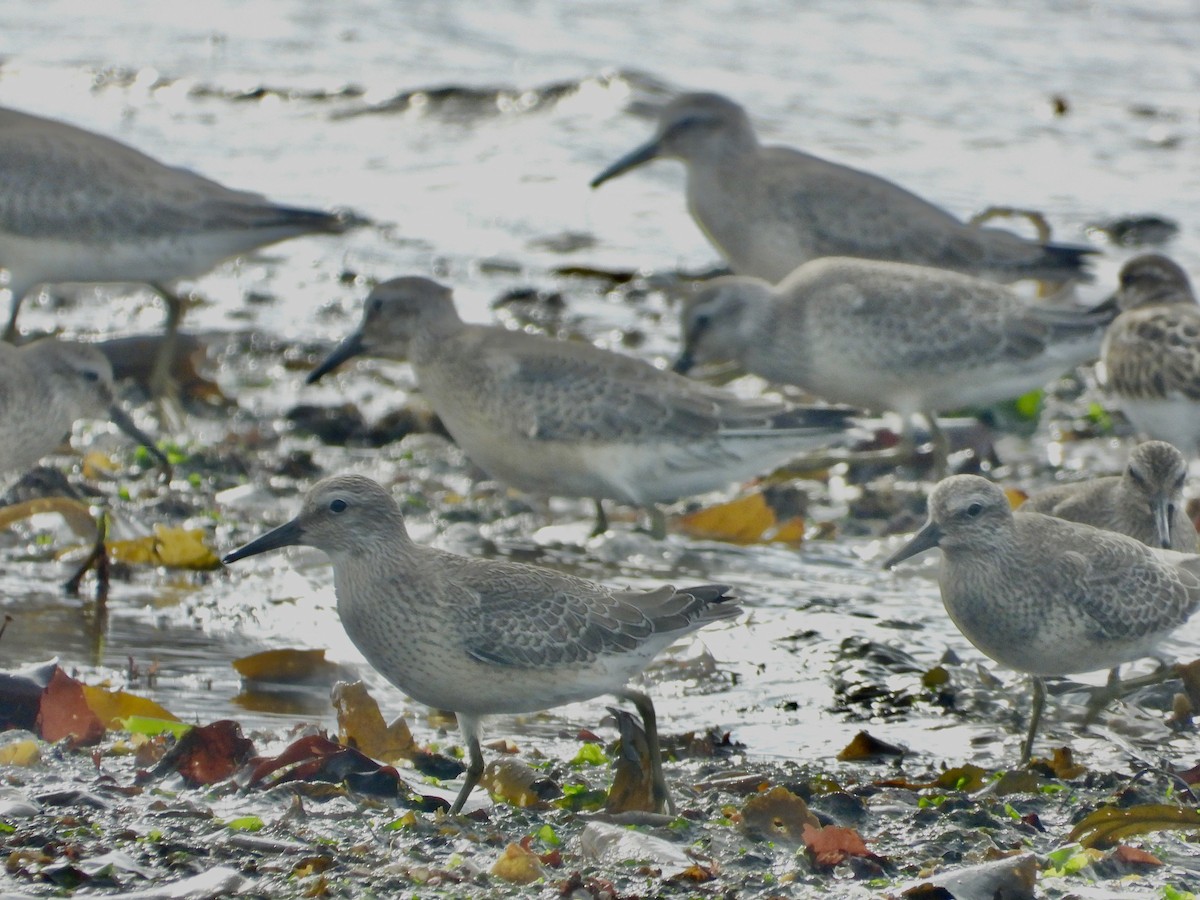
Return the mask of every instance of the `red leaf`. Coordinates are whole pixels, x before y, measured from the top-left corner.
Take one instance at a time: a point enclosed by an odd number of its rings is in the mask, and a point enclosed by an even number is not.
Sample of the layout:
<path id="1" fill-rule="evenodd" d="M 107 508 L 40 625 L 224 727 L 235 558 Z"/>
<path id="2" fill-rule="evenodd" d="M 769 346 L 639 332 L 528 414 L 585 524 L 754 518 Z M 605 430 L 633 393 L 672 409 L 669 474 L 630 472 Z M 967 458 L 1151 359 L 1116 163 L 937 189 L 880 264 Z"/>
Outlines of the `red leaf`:
<path id="1" fill-rule="evenodd" d="M 813 861 L 816 865 L 824 867 L 833 867 L 852 855 L 874 859 L 879 859 L 868 850 L 860 835 L 854 829 L 837 826 L 815 827 L 811 825 L 804 825 L 802 837 Z"/>
<path id="2" fill-rule="evenodd" d="M 45 741 L 54 742 L 69 736 L 75 746 L 95 743 L 104 735 L 105 727 L 88 705 L 81 684 L 56 667 L 48 685 L 42 695 L 36 721 L 36 731 Z"/>
<path id="3" fill-rule="evenodd" d="M 1126 845 L 1120 843 L 1110 855 L 1121 863 L 1159 866 L 1164 865 L 1157 857 L 1143 850 Z"/>
<path id="4" fill-rule="evenodd" d="M 213 784 L 231 777 L 254 753 L 253 743 L 243 736 L 239 724 L 231 720 L 219 720 L 208 725 L 194 728 L 187 732 L 156 766 L 153 774 L 160 775 L 168 771 L 177 771 L 190 786 Z"/>

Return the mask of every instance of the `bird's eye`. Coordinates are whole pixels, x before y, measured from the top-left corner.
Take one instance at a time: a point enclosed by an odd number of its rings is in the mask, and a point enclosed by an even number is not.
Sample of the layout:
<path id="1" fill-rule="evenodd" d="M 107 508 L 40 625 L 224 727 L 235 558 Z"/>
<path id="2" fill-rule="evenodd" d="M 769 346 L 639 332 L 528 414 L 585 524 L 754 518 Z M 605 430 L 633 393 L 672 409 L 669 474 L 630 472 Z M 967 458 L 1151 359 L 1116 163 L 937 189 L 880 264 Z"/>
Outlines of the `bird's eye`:
<path id="1" fill-rule="evenodd" d="M 382 298 L 377 298 L 372 301 L 371 306 L 371 310 L 377 313 L 382 311 L 383 307 L 383 302 Z"/>
<path id="2" fill-rule="evenodd" d="M 329 510 L 335 514 L 339 514 L 347 509 L 348 505 L 344 500 L 339 498 L 333 500 L 329 505 Z"/>
<path id="3" fill-rule="evenodd" d="M 1145 483 L 1145 480 L 1133 465 L 1129 465 L 1126 471 L 1128 476 L 1136 483 L 1140 485 Z"/>
<path id="4" fill-rule="evenodd" d="M 100 375 L 97 371 L 83 371 L 83 376 L 84 380 L 90 383 L 98 383 L 100 380 Z"/>
<path id="5" fill-rule="evenodd" d="M 704 331 L 711 325 L 712 319 L 711 315 L 706 313 L 697 314 L 693 319 L 693 329 L 694 333 L 698 333 Z"/>
<path id="6" fill-rule="evenodd" d="M 969 505 L 966 510 L 967 515 L 972 518 L 978 517 L 983 512 L 984 506 L 980 503 L 976 502 Z"/>

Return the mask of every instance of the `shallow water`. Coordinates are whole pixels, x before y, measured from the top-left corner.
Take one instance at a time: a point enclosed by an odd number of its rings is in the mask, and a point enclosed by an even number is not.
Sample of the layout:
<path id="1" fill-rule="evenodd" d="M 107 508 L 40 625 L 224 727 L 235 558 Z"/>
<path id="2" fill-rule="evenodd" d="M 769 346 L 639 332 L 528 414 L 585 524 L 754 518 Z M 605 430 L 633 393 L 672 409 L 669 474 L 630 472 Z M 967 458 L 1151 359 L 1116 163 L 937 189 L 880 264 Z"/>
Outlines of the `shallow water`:
<path id="1" fill-rule="evenodd" d="M 206 302 L 190 312 L 186 326 L 214 337 L 252 330 L 286 346 L 316 347 L 338 338 L 356 320 L 366 281 L 419 272 L 452 282 L 467 319 L 488 320 L 490 301 L 511 288 L 531 286 L 564 294 L 568 325 L 611 347 L 633 328 L 645 336 L 638 353 L 668 356 L 676 340 L 672 303 L 651 281 L 646 297 L 627 303 L 600 281 L 556 276 L 562 266 L 660 271 L 708 269 L 718 261 L 683 209 L 681 168 L 661 162 L 590 192 L 587 179 L 651 133 L 644 107 L 679 89 L 714 89 L 744 101 L 764 136 L 885 175 L 965 216 L 997 203 L 1043 210 L 1061 241 L 1091 240 L 1107 252 L 1085 294 L 1105 294 L 1126 251 L 1108 246 L 1088 225 L 1125 214 L 1160 213 L 1181 226 L 1169 253 L 1200 272 L 1195 48 L 1200 42 L 1200 21 L 1191 2 L 934 2 L 673 4 L 509 2 L 474 8 L 437 3 L 325 3 L 275 0 L 246 4 L 26 4 L 0 14 L 0 103 L 67 119 L 223 181 L 294 203 L 350 208 L 378 224 L 338 239 L 299 239 L 213 273 L 195 286 Z M 938 759 L 1014 756 L 1024 695 L 1016 692 L 995 715 L 947 719 L 935 708 L 838 705 L 836 679 L 886 677 L 899 694 L 919 692 L 920 674 L 951 648 L 964 659 L 964 683 L 980 658 L 945 620 L 926 563 L 895 576 L 877 571 L 886 548 L 862 538 L 812 543 L 800 552 L 701 545 L 675 536 L 661 546 L 629 534 L 585 543 L 582 507 L 566 506 L 571 541 L 558 548 L 559 529 L 534 533 L 533 555 L 617 583 L 728 579 L 747 600 L 747 620 L 700 636 L 720 665 L 701 677 L 693 659 L 675 681 L 669 663 L 652 674 L 666 729 L 727 728 L 758 758 L 830 757 L 861 727 Z M 329 645 L 334 658 L 354 662 L 357 656 L 336 625 L 329 569 L 306 554 L 299 572 L 281 555 L 180 584 L 161 572 L 138 572 L 110 598 L 107 627 L 96 631 L 82 604 L 57 597 L 53 563 L 7 564 L 0 586 L 16 622 L 0 645 L 5 665 L 55 654 L 84 673 L 121 679 L 128 660 L 160 666 L 155 686 L 136 685 L 188 720 L 232 716 L 261 725 L 295 721 L 295 713 L 248 710 L 228 661 L 261 648 Z M 401 366 L 365 363 L 313 390 L 263 341 L 261 358 L 229 350 L 216 375 L 247 412 L 232 424 L 279 432 L 278 414 L 299 401 L 332 404 L 347 394 L 373 415 L 395 405 L 409 379 Z M 157 329 L 161 307 L 149 293 L 86 286 L 25 307 L 21 324 L 97 337 Z M 223 550 L 295 510 L 295 495 L 231 505 L 216 533 Z M 1079 740 L 1101 760 L 1120 753 L 1122 729 L 1153 738 L 1166 756 L 1177 741 L 1153 718 L 1125 709 L 1105 722 L 1116 734 Z M 309 446 L 321 466 L 394 476 L 407 471 L 404 451 L 341 451 Z M 491 728 L 553 741 L 558 723 L 595 724 L 604 700 Z M 847 662 L 843 641 L 858 638 L 913 655 L 912 671 Z M 452 460 L 437 482 L 470 490 L 470 469 L 444 445 L 434 452 Z M 410 711 L 402 698 L 362 666 L 386 712 Z M 486 535 L 509 553 L 531 552 L 512 524 Z M 1045 460 L 1045 432 L 1016 444 L 1016 462 Z M 195 422 L 194 447 L 221 440 L 229 422 Z M 416 517 L 418 537 L 436 539 L 445 520 Z M 1052 711 L 1048 734 L 1069 738 L 1073 730 Z M 1123 452 L 1108 445 L 1098 455 L 1115 462 Z M 531 515 L 519 523 L 527 534 L 541 524 Z"/>

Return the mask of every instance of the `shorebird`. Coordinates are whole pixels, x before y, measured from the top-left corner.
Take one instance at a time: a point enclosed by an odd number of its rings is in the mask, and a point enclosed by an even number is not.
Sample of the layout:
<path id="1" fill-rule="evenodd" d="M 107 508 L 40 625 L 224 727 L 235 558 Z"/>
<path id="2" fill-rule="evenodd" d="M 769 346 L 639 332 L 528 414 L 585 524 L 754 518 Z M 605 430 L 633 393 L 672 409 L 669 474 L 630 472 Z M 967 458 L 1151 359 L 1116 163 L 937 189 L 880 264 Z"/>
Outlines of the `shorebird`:
<path id="1" fill-rule="evenodd" d="M 593 498 L 596 502 L 598 534 L 607 528 L 600 500 L 608 499 L 643 508 L 712 490 L 769 470 L 816 446 L 826 446 L 844 437 L 849 420 L 846 409 L 789 406 L 772 400 L 746 400 L 662 370 L 647 362 L 578 342 L 562 341 L 497 327 L 463 323 L 456 312 L 450 288 L 421 277 L 402 277 L 377 285 L 366 299 L 360 327 L 307 376 L 310 384 L 348 359 L 360 354 L 410 360 L 422 393 L 466 455 L 493 477 L 532 495 Z M 652 509 L 657 533 L 665 528 L 659 513 Z"/>
<path id="2" fill-rule="evenodd" d="M 1137 430 L 1146 436 L 1172 443 L 1191 458 L 1200 450 L 1200 310 L 1185 272 L 1171 260 L 1155 253 L 1131 258 L 1121 269 L 1116 300 L 1121 313 L 1107 330 L 1101 350 L 1103 380 L 1119 406 Z"/>
<path id="3" fill-rule="evenodd" d="M 186 169 L 168 166 L 118 141 L 62 122 L 0 107 L 0 267 L 7 271 L 12 306 L 4 338 L 11 342 L 18 336 L 17 319 L 22 300 L 38 284 L 70 282 L 122 282 L 147 284 L 163 297 L 167 310 L 164 341 L 153 381 L 158 390 L 164 391 L 184 304 L 169 285 L 178 280 L 199 277 L 227 258 L 303 234 L 342 232 L 348 222 L 336 214 L 275 204 L 256 193 L 231 189 Z"/>
<path id="4" fill-rule="evenodd" d="M 139 429 L 114 399 L 113 377 L 110 363 L 101 351 L 91 345 L 46 338 L 18 347 L 0 341 L 0 474 L 8 476 L 21 475 L 63 443 L 77 420 L 89 418 L 106 418 L 148 450 L 163 466 L 169 468 L 166 458 L 155 446 L 153 440 Z"/>
<path id="5" fill-rule="evenodd" d="M 897 412 L 907 427 L 914 416 L 923 415 L 933 432 L 939 459 L 944 460 L 944 445 L 934 415 L 939 411 L 986 405 L 1016 397 L 1097 356 L 1104 329 L 1116 313 L 1110 303 L 1090 310 L 1029 303 L 1005 286 L 953 272 L 898 263 L 830 257 L 803 264 L 777 286 L 756 278 L 729 276 L 706 282 L 687 306 L 682 319 L 683 349 L 674 369 L 682 374 L 701 363 L 731 361 L 770 381 L 796 385 L 824 399 L 872 410 Z"/>
<path id="6" fill-rule="evenodd" d="M 1153 548 L 1125 535 L 1033 512 L 1013 512 L 1002 489 L 984 478 L 961 474 L 940 481 L 930 493 L 928 521 L 915 536 L 884 563 L 885 569 L 935 546 L 943 551 L 939 582 L 943 604 L 956 626 L 975 647 L 995 661 L 1033 677 L 1033 704 L 1028 732 L 1022 746 L 1021 764 L 1028 762 L 1045 701 L 1044 677 L 1107 669 L 1152 654 L 1158 643 L 1188 619 L 1200 603 L 1200 556 Z"/>
<path id="7" fill-rule="evenodd" d="M 1134 447 L 1123 474 L 1054 486 L 1031 495 L 1020 507 L 1021 512 L 1038 512 L 1124 534 L 1150 546 L 1190 553 L 1197 552 L 1197 532 L 1184 507 L 1183 489 L 1188 471 L 1187 461 L 1176 447 L 1164 441 L 1149 441 Z"/>
<path id="8" fill-rule="evenodd" d="M 664 107 L 655 137 L 612 164 L 591 181 L 592 188 L 659 157 L 680 160 L 687 166 L 687 204 L 693 218 L 737 274 L 759 277 L 775 284 L 807 260 L 830 256 L 869 258 L 929 266 L 1008 280 L 1031 277 L 1061 282 L 1078 276 L 1090 248 L 1028 240 L 1008 231 L 966 224 L 949 213 L 885 179 L 785 147 L 761 146 L 746 111 L 733 101 L 714 93 L 687 93 Z"/>
<path id="9" fill-rule="evenodd" d="M 642 717 L 649 748 L 656 806 L 673 810 L 663 774 L 654 706 L 649 696 L 625 684 L 675 639 L 717 620 L 734 617 L 741 611 L 726 585 L 709 585 L 681 590 L 668 586 L 648 591 L 620 591 L 555 571 L 517 563 L 465 557 L 419 545 L 410 540 L 399 506 L 382 486 L 367 478 L 352 475 L 327 478 L 308 491 L 298 517 L 224 557 L 224 564 L 288 545 L 308 545 L 326 552 L 333 562 L 338 613 L 349 637 L 372 665 L 395 686 L 421 704 L 454 711 L 470 758 L 465 780 L 449 812 L 459 813 L 482 773 L 481 720 L 485 715 L 533 712 L 610 693 L 632 702 Z"/>

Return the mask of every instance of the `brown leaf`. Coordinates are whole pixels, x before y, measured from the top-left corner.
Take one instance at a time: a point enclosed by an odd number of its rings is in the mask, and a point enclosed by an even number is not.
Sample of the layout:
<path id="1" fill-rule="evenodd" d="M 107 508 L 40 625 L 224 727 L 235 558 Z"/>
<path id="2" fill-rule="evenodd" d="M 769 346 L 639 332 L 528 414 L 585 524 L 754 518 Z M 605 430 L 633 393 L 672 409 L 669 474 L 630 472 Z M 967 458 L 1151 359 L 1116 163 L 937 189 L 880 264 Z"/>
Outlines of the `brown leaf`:
<path id="1" fill-rule="evenodd" d="M 296 649 L 285 648 L 265 651 L 235 660 L 231 665 L 242 677 L 249 680 L 289 684 L 330 684 L 341 670 L 337 665 L 325 659 L 325 649 Z"/>
<path id="2" fill-rule="evenodd" d="M 837 759 L 841 761 L 859 761 L 877 758 L 883 756 L 903 756 L 906 751 L 902 748 L 885 742 L 871 735 L 865 731 L 860 731 L 844 749 L 838 754 Z"/>
<path id="3" fill-rule="evenodd" d="M 781 786 L 776 787 L 747 801 L 741 812 L 743 830 L 756 839 L 773 841 L 797 846 L 804 843 L 804 829 L 819 825 L 819 820 L 811 812 L 803 799 Z"/>
<path id="4" fill-rule="evenodd" d="M 803 830 L 803 840 L 814 864 L 820 867 L 834 867 L 850 856 L 855 856 L 878 860 L 877 856 L 869 851 L 859 834 L 854 829 L 837 826 L 821 826 L 806 825 Z"/>
<path id="5" fill-rule="evenodd" d="M 42 696 L 36 722 L 36 732 L 46 741 L 55 742 L 65 737 L 70 737 L 75 745 L 85 745 L 97 742 L 105 733 L 105 726 L 87 704 L 82 684 L 57 667 Z"/>
<path id="6" fill-rule="evenodd" d="M 356 747 L 369 757 L 389 763 L 412 758 L 417 748 L 411 733 L 404 719 L 399 719 L 390 726 L 385 723 L 377 703 L 369 694 L 365 685 L 360 681 L 350 682 L 338 682 L 332 689 L 331 698 L 338 715 L 339 741 L 343 744 Z"/>
<path id="7" fill-rule="evenodd" d="M 1073 752 L 1070 747 L 1059 747 L 1054 749 L 1051 759 L 1037 758 L 1032 761 L 1031 767 L 1047 769 L 1054 777 L 1063 780 L 1069 780 L 1079 777 L 1087 772 L 1087 768 L 1074 763 Z"/>
<path id="8" fill-rule="evenodd" d="M 43 694 L 59 668 L 56 659 L 6 671 L 0 671 L 0 730 L 16 729 L 35 730 Z"/>
<path id="9" fill-rule="evenodd" d="M 1112 853 L 1112 858 L 1123 863 L 1137 865 L 1159 866 L 1163 865 L 1162 861 L 1153 855 L 1143 850 L 1123 844 L 1119 844 Z"/>
<path id="10" fill-rule="evenodd" d="M 518 759 L 510 758 L 497 758 L 488 762 L 479 784 L 484 787 L 495 800 L 500 800 L 514 806 L 544 808 L 547 800 L 562 796 L 562 791 L 556 783 L 547 776 L 533 769 Z"/>
<path id="11" fill-rule="evenodd" d="M 160 777 L 168 771 L 177 771 L 188 785 L 193 787 L 217 783 L 230 777 L 254 755 L 253 743 L 244 737 L 237 722 L 230 720 L 219 720 L 208 725 L 196 727 L 188 731 L 162 759 L 153 771 L 153 776 Z"/>
<path id="12" fill-rule="evenodd" d="M 615 717 L 620 734 L 620 750 L 614 765 L 614 779 L 604 807 L 607 812 L 614 813 L 633 811 L 658 812 L 662 810 L 654 795 L 648 742 L 640 721 L 637 717 L 625 710 L 609 707 L 609 711 Z"/>

